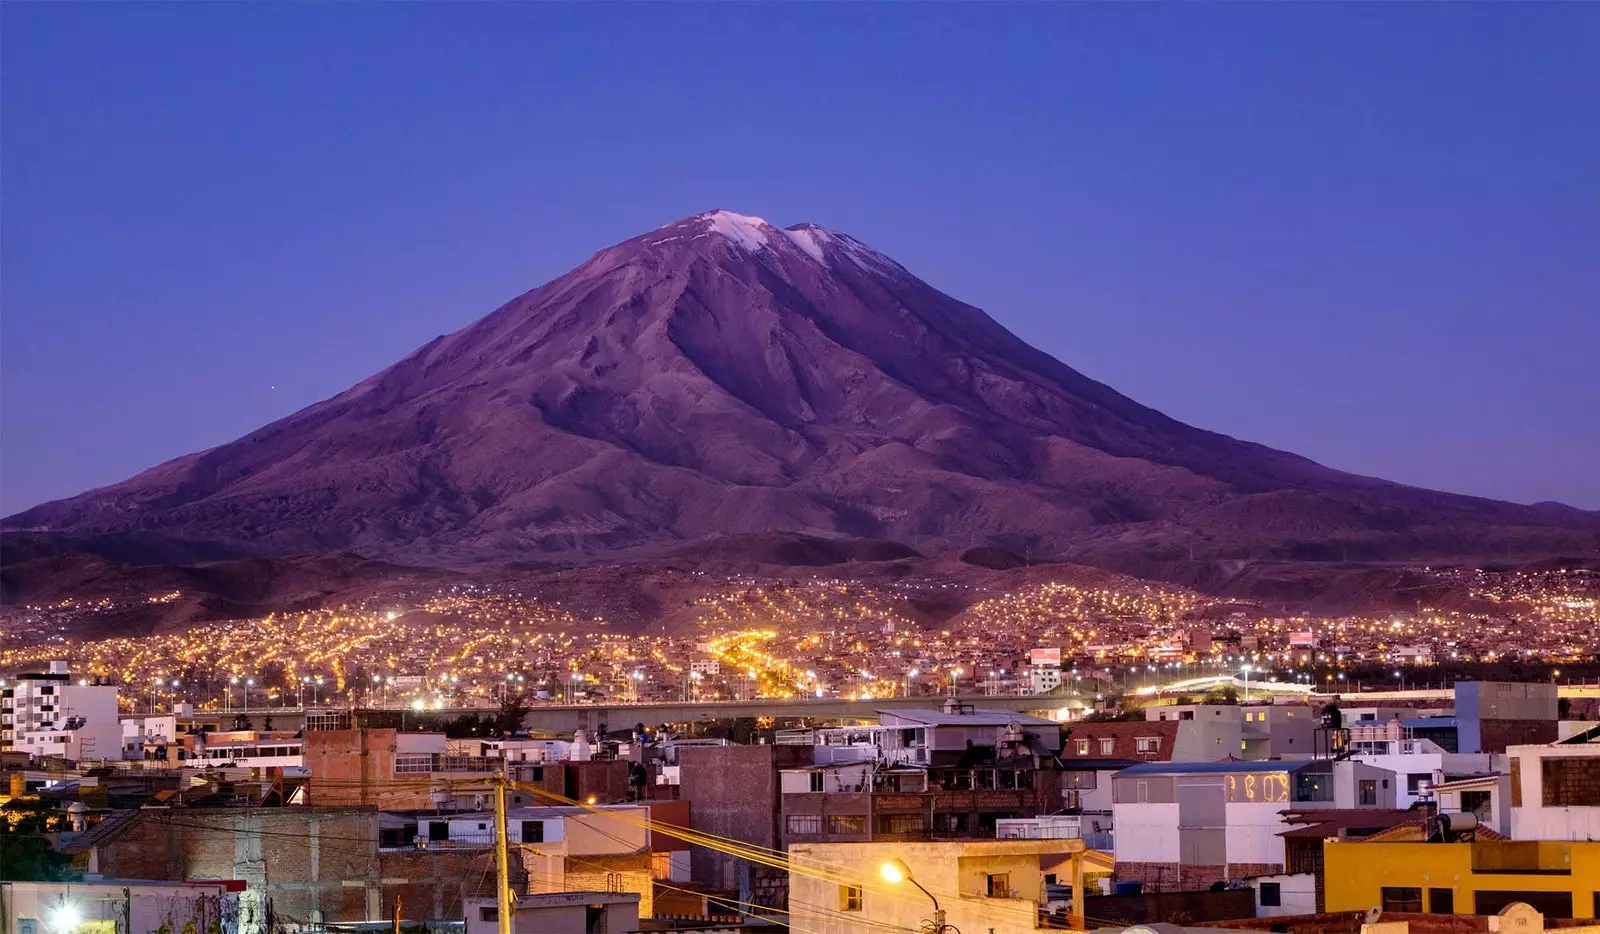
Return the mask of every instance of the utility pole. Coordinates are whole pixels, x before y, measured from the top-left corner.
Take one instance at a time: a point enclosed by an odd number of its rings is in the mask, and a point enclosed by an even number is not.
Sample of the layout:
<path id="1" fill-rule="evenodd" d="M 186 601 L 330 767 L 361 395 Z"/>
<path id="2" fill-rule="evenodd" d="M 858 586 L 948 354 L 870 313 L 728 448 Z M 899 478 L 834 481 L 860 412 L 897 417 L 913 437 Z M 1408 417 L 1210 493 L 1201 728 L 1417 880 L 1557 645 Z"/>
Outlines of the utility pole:
<path id="1" fill-rule="evenodd" d="M 401 930 L 401 897 L 397 894 L 395 900 L 393 910 L 393 934 L 400 934 Z"/>
<path id="2" fill-rule="evenodd" d="M 502 763 L 502 771 L 494 777 L 495 817 L 495 836 L 498 934 L 512 934 L 512 903 L 509 872 L 509 848 L 506 801 L 506 777 Z"/>

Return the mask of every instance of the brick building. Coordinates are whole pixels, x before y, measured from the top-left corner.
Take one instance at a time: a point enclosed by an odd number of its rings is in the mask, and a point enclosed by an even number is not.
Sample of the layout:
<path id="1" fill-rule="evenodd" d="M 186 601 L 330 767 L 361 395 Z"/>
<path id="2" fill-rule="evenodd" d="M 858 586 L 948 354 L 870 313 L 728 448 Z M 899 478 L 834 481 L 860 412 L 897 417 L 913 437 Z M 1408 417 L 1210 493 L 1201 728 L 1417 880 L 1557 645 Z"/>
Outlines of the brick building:
<path id="1" fill-rule="evenodd" d="M 484 881 L 492 897 L 494 875 L 492 849 L 380 851 L 378 813 L 374 808 L 221 808 L 147 809 L 123 813 L 87 847 L 87 871 L 111 877 L 175 881 L 216 879 L 241 881 L 246 884 L 240 898 L 240 934 L 263 934 L 278 923 L 304 924 L 385 920 L 391 916 L 398 898 L 403 918 L 436 920 L 460 917 L 464 897 L 476 894 Z M 518 861 L 512 878 L 523 873 Z"/>
<path id="2" fill-rule="evenodd" d="M 690 829 L 729 837 L 757 846 L 778 849 L 783 847 L 779 771 L 811 764 L 814 750 L 810 745 L 688 746 L 679 750 L 680 796 L 691 804 Z M 692 877 L 702 884 L 722 891 L 739 892 L 739 900 L 778 908 L 787 905 L 788 874 L 703 847 L 694 847 L 691 856 Z"/>

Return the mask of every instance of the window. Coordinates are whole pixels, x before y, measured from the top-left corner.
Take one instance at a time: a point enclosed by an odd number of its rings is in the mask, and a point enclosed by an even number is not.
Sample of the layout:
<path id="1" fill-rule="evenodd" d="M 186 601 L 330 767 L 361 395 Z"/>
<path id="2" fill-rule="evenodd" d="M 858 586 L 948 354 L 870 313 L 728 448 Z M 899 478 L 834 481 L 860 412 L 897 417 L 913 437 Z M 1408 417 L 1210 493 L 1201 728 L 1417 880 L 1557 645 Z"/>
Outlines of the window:
<path id="1" fill-rule="evenodd" d="M 1076 740 L 1076 754 L 1080 756 L 1087 756 L 1089 752 L 1090 741 L 1086 739 Z"/>
<path id="2" fill-rule="evenodd" d="M 809 774 L 809 790 L 813 792 L 820 792 L 824 790 L 824 775 L 820 772 L 813 772 Z"/>
<path id="3" fill-rule="evenodd" d="M 820 815 L 792 815 L 787 818 L 787 832 L 791 835 L 816 835 L 822 833 L 822 819 Z"/>
<path id="4" fill-rule="evenodd" d="M 544 822 L 540 820 L 523 820 L 521 824 L 521 843 L 541 843 L 545 841 L 544 830 Z"/>
<path id="5" fill-rule="evenodd" d="M 881 834 L 917 834 L 927 832 L 927 815 L 920 813 L 912 814 L 880 814 L 876 816 L 875 832 Z"/>
<path id="6" fill-rule="evenodd" d="M 866 818 L 862 815 L 829 815 L 827 821 L 828 833 L 833 834 L 866 834 Z"/>
<path id="7" fill-rule="evenodd" d="M 1359 780 L 1358 785 L 1358 805 L 1365 806 L 1375 806 L 1377 802 L 1377 782 L 1373 780 Z"/>
<path id="8" fill-rule="evenodd" d="M 1158 751 L 1160 743 L 1160 737 L 1140 737 L 1136 739 L 1136 748 L 1137 752 L 1147 754 L 1152 754 Z"/>
<path id="9" fill-rule="evenodd" d="M 1475 892 L 1475 914 L 1496 914 L 1507 905 L 1513 902 L 1524 902 L 1549 918 L 1573 918 L 1572 893 L 1567 891 L 1555 892 L 1523 891 L 1480 891 Z"/>
<path id="10" fill-rule="evenodd" d="M 1100 740 L 1100 754 L 1108 756 L 1112 754 L 1114 750 L 1114 739 L 1110 738 L 1104 738 Z"/>
<path id="11" fill-rule="evenodd" d="M 488 922 L 498 922 L 498 906 L 481 906 L 479 912 L 481 921 Z"/>
<path id="12" fill-rule="evenodd" d="M 851 912 L 859 912 L 863 910 L 863 887 L 858 885 L 840 885 L 839 892 L 840 911 Z"/>
<path id="13" fill-rule="evenodd" d="M 1585 807 L 1600 806 L 1600 783 L 1594 780 L 1600 765 L 1600 760 L 1590 757 L 1560 757 L 1552 756 L 1541 759 L 1542 802 L 1544 806 L 1567 807 Z"/>
<path id="14" fill-rule="evenodd" d="M 986 874 L 986 895 L 991 898 L 1010 898 L 1009 873 Z"/>
<path id="15" fill-rule="evenodd" d="M 1422 913 L 1422 893 L 1419 887 L 1386 887 L 1381 887 L 1381 907 L 1382 911 Z"/>
<path id="16" fill-rule="evenodd" d="M 985 812 L 979 814 L 977 827 L 979 836 L 988 837 L 993 836 L 997 831 L 997 821 L 1013 819 L 1017 816 L 1014 812 Z"/>
<path id="17" fill-rule="evenodd" d="M 1460 807 L 1462 811 L 1474 813 L 1481 819 L 1486 819 L 1489 815 L 1489 808 L 1492 793 L 1486 790 L 1476 791 L 1469 790 L 1460 793 Z"/>
<path id="18" fill-rule="evenodd" d="M 1281 888 L 1280 883 L 1270 882 L 1264 882 L 1259 885 L 1259 905 L 1266 907 L 1281 907 Z"/>
<path id="19" fill-rule="evenodd" d="M 441 841 L 449 839 L 449 826 L 448 822 L 442 821 L 433 821 L 428 823 L 428 839 L 431 841 Z"/>
<path id="20" fill-rule="evenodd" d="M 1453 889 L 1447 888 L 1429 888 L 1429 911 L 1434 914 L 1453 914 Z"/>

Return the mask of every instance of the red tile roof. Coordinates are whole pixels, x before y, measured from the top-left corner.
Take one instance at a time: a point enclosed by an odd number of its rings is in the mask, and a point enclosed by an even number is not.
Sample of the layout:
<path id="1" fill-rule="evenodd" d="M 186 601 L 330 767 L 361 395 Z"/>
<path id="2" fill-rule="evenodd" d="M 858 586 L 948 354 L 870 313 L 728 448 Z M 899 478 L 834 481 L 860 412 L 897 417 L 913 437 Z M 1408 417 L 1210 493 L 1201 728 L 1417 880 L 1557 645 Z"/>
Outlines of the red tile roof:
<path id="1" fill-rule="evenodd" d="M 1100 758 L 1119 758 L 1145 762 L 1170 761 L 1181 721 L 1081 721 L 1072 724 L 1061 754 L 1063 762 L 1069 764 L 1075 759 Z M 1139 751 L 1139 739 L 1156 740 L 1154 750 Z"/>

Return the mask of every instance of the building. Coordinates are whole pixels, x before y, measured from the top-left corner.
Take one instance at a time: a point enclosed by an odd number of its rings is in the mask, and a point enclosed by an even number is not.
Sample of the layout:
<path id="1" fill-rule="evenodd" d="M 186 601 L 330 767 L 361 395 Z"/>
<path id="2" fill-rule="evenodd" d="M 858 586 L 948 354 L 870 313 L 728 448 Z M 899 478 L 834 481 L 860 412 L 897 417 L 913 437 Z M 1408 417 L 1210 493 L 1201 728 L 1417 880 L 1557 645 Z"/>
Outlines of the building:
<path id="1" fill-rule="evenodd" d="M 1253 705 L 1191 704 L 1187 705 L 1156 705 L 1145 708 L 1144 723 L 1083 721 L 1072 724 L 1063 752 L 1065 758 L 1096 756 L 1115 757 L 1146 761 L 1207 762 L 1234 759 L 1258 760 L 1288 756 L 1310 756 L 1317 750 L 1316 735 L 1319 720 L 1309 706 L 1301 704 L 1259 704 Z"/>
<path id="2" fill-rule="evenodd" d="M 285 770 L 285 774 L 304 776 L 310 773 L 306 767 L 301 734 L 295 731 L 272 731 L 237 730 L 221 732 L 202 732 L 183 737 L 186 748 L 180 751 L 179 758 L 193 768 L 227 767 L 232 768 L 276 768 Z"/>
<path id="3" fill-rule="evenodd" d="M 1061 755 L 1062 761 L 1068 765 L 1078 760 L 1101 759 L 1120 759 L 1138 762 L 1171 761 L 1180 756 L 1176 761 L 1212 761 L 1228 758 L 1238 746 L 1227 746 L 1231 736 L 1225 728 L 1215 730 L 1203 721 L 1174 719 L 1168 720 L 1150 720 L 1146 722 L 1106 721 L 1078 721 L 1069 726 Z"/>
<path id="4" fill-rule="evenodd" d="M 519 896 L 514 901 L 513 934 L 626 934 L 639 930 L 639 899 L 636 893 L 598 891 L 594 892 L 564 892 Z M 495 897 L 467 899 L 465 934 L 499 934 L 498 905 Z"/>
<path id="5" fill-rule="evenodd" d="M 215 931 L 224 934 L 240 934 L 238 894 L 241 886 L 227 883 L 156 882 L 138 879 L 100 879 L 82 882 L 0 882 L 0 934 L 37 934 L 98 930 L 148 932 L 167 930 Z"/>
<path id="6" fill-rule="evenodd" d="M 1516 902 L 1527 903 L 1549 918 L 1597 918 L 1596 892 L 1600 892 L 1600 842 L 1475 840 L 1471 842 L 1371 842 L 1329 842 L 1325 848 L 1326 872 L 1326 907 L 1329 912 L 1379 909 L 1383 911 L 1491 915 Z"/>
<path id="7" fill-rule="evenodd" d="M 95 683 L 83 678 L 74 679 L 66 661 L 52 661 L 44 673 L 25 673 L 0 682 L 0 751 L 15 751 L 42 757 L 59 757 L 74 761 L 122 759 L 122 739 L 118 716 L 118 687 Z"/>
<path id="8" fill-rule="evenodd" d="M 379 813 L 371 808 L 264 807 L 148 808 L 114 813 L 70 844 L 86 873 L 151 881 L 236 880 L 243 885 L 238 894 L 238 934 L 267 934 L 285 924 L 388 921 L 398 900 L 406 920 L 460 919 L 465 898 L 493 894 L 495 873 L 491 847 L 389 850 L 380 846 Z M 512 848 L 513 881 L 526 877 L 519 848 Z"/>
<path id="9" fill-rule="evenodd" d="M 1037 665 L 1030 668 L 1028 680 L 1025 684 L 1027 693 L 1038 695 L 1050 693 L 1060 687 L 1062 683 L 1062 672 L 1059 665 Z"/>
<path id="10" fill-rule="evenodd" d="M 1241 738 L 1241 758 L 1248 760 L 1260 760 L 1313 754 L 1314 749 L 1314 732 L 1321 722 L 1309 705 L 1294 703 L 1276 703 L 1238 707 L 1243 719 Z"/>
<path id="11" fill-rule="evenodd" d="M 677 750 L 681 797 L 690 803 L 690 830 L 741 840 L 757 847 L 781 850 L 783 842 L 779 771 L 811 764 L 814 750 L 812 745 L 729 745 L 680 746 Z M 704 886 L 721 891 L 738 893 L 738 901 L 778 908 L 787 903 L 788 875 L 780 870 L 750 862 L 706 847 L 694 847 L 691 856 L 691 876 Z"/>
<path id="12" fill-rule="evenodd" d="M 1313 911 L 1326 911 L 1324 849 L 1329 840 L 1354 841 L 1378 837 L 1391 838 L 1398 831 L 1415 831 L 1419 840 L 1426 815 L 1423 811 L 1373 808 L 1342 809 L 1312 808 L 1282 813 L 1283 822 L 1289 829 L 1278 832 L 1284 843 L 1285 873 L 1271 877 L 1258 877 L 1253 881 L 1257 886 L 1278 885 L 1277 898 L 1270 890 L 1258 891 L 1258 909 L 1271 909 L 1273 917 L 1297 913 L 1291 909 L 1303 906 L 1306 888 L 1309 884 Z"/>
<path id="13" fill-rule="evenodd" d="M 947 838 L 995 838 L 998 821 L 1057 813 L 1066 807 L 1070 791 L 1084 792 L 1096 783 L 1094 770 L 1082 769 L 1079 789 L 1064 789 L 1065 767 L 1057 756 L 1061 731 L 1053 721 L 1001 711 L 984 710 L 949 703 L 944 710 L 882 711 L 882 726 L 819 731 L 811 765 L 780 771 L 784 838 L 788 842 L 853 842 Z"/>
<path id="14" fill-rule="evenodd" d="M 1104 854 L 1086 850 L 1078 839 L 1058 840 L 974 840 L 888 844 L 876 843 L 794 844 L 789 852 L 796 870 L 790 884 L 790 922 L 792 930 L 818 934 L 848 934 L 871 929 L 926 930 L 935 913 L 932 900 L 916 887 L 925 889 L 943 910 L 944 923 L 962 931 L 1013 934 L 1067 926 L 1073 907 L 1084 905 L 1086 875 L 1111 868 Z M 897 859 L 914 881 L 888 882 L 883 872 L 883 865 Z M 1068 882 L 1061 886 L 1046 880 L 1051 875 Z"/>
<path id="15" fill-rule="evenodd" d="M 1553 684 L 1513 682 L 1460 682 L 1454 688 L 1459 752 L 1505 752 L 1509 746 L 1555 742 L 1558 738 L 1559 726 L 1557 687 Z"/>
<path id="16" fill-rule="evenodd" d="M 1353 758 L 1396 773 L 1397 807 L 1408 808 L 1419 801 L 1432 799 L 1432 789 L 1441 784 L 1461 779 L 1506 772 L 1509 768 L 1504 754 L 1449 752 L 1433 740 L 1417 737 L 1413 728 L 1405 725 L 1411 721 L 1395 718 L 1383 723 L 1364 722 L 1351 725 L 1344 731 L 1343 750 Z"/>
<path id="17" fill-rule="evenodd" d="M 1511 793 L 1511 778 L 1508 772 L 1444 781 L 1433 786 L 1434 801 L 1439 813 L 1471 813 L 1480 824 L 1508 838 L 1511 834 L 1510 805 Z"/>
<path id="18" fill-rule="evenodd" d="M 1510 766 L 1509 786 L 1510 836 L 1517 841 L 1600 841 L 1600 742 L 1569 741 L 1541 746 L 1513 746 L 1508 751 Z"/>
<path id="19" fill-rule="evenodd" d="M 532 894 L 592 891 L 629 892 L 637 895 L 636 909 L 651 914 L 654 871 L 650 809 L 639 805 L 594 808 L 563 806 L 512 807 L 507 812 L 507 839 L 518 849 L 526 877 L 518 888 Z M 380 834 L 385 852 L 475 849 L 486 854 L 492 851 L 495 836 L 493 811 L 457 813 L 380 814 Z"/>
<path id="20" fill-rule="evenodd" d="M 1194 763 L 1142 763 L 1119 772 L 1112 778 L 1118 880 L 1138 881 L 1161 889 L 1187 889 L 1283 872 L 1287 863 L 1281 831 L 1286 830 L 1284 811 L 1323 808 L 1395 808 L 1394 774 L 1359 762 L 1322 760 Z"/>
<path id="21" fill-rule="evenodd" d="M 324 806 L 367 806 L 390 810 L 418 810 L 446 806 L 463 809 L 481 807 L 490 789 L 488 774 L 500 770 L 502 760 L 478 756 L 450 754 L 444 733 L 403 732 L 390 728 L 364 728 L 345 730 L 306 730 L 301 741 L 305 769 L 309 769 L 308 804 Z M 439 801 L 439 791 L 453 780 L 469 781 L 482 778 L 482 784 L 449 785 L 449 803 Z"/>

